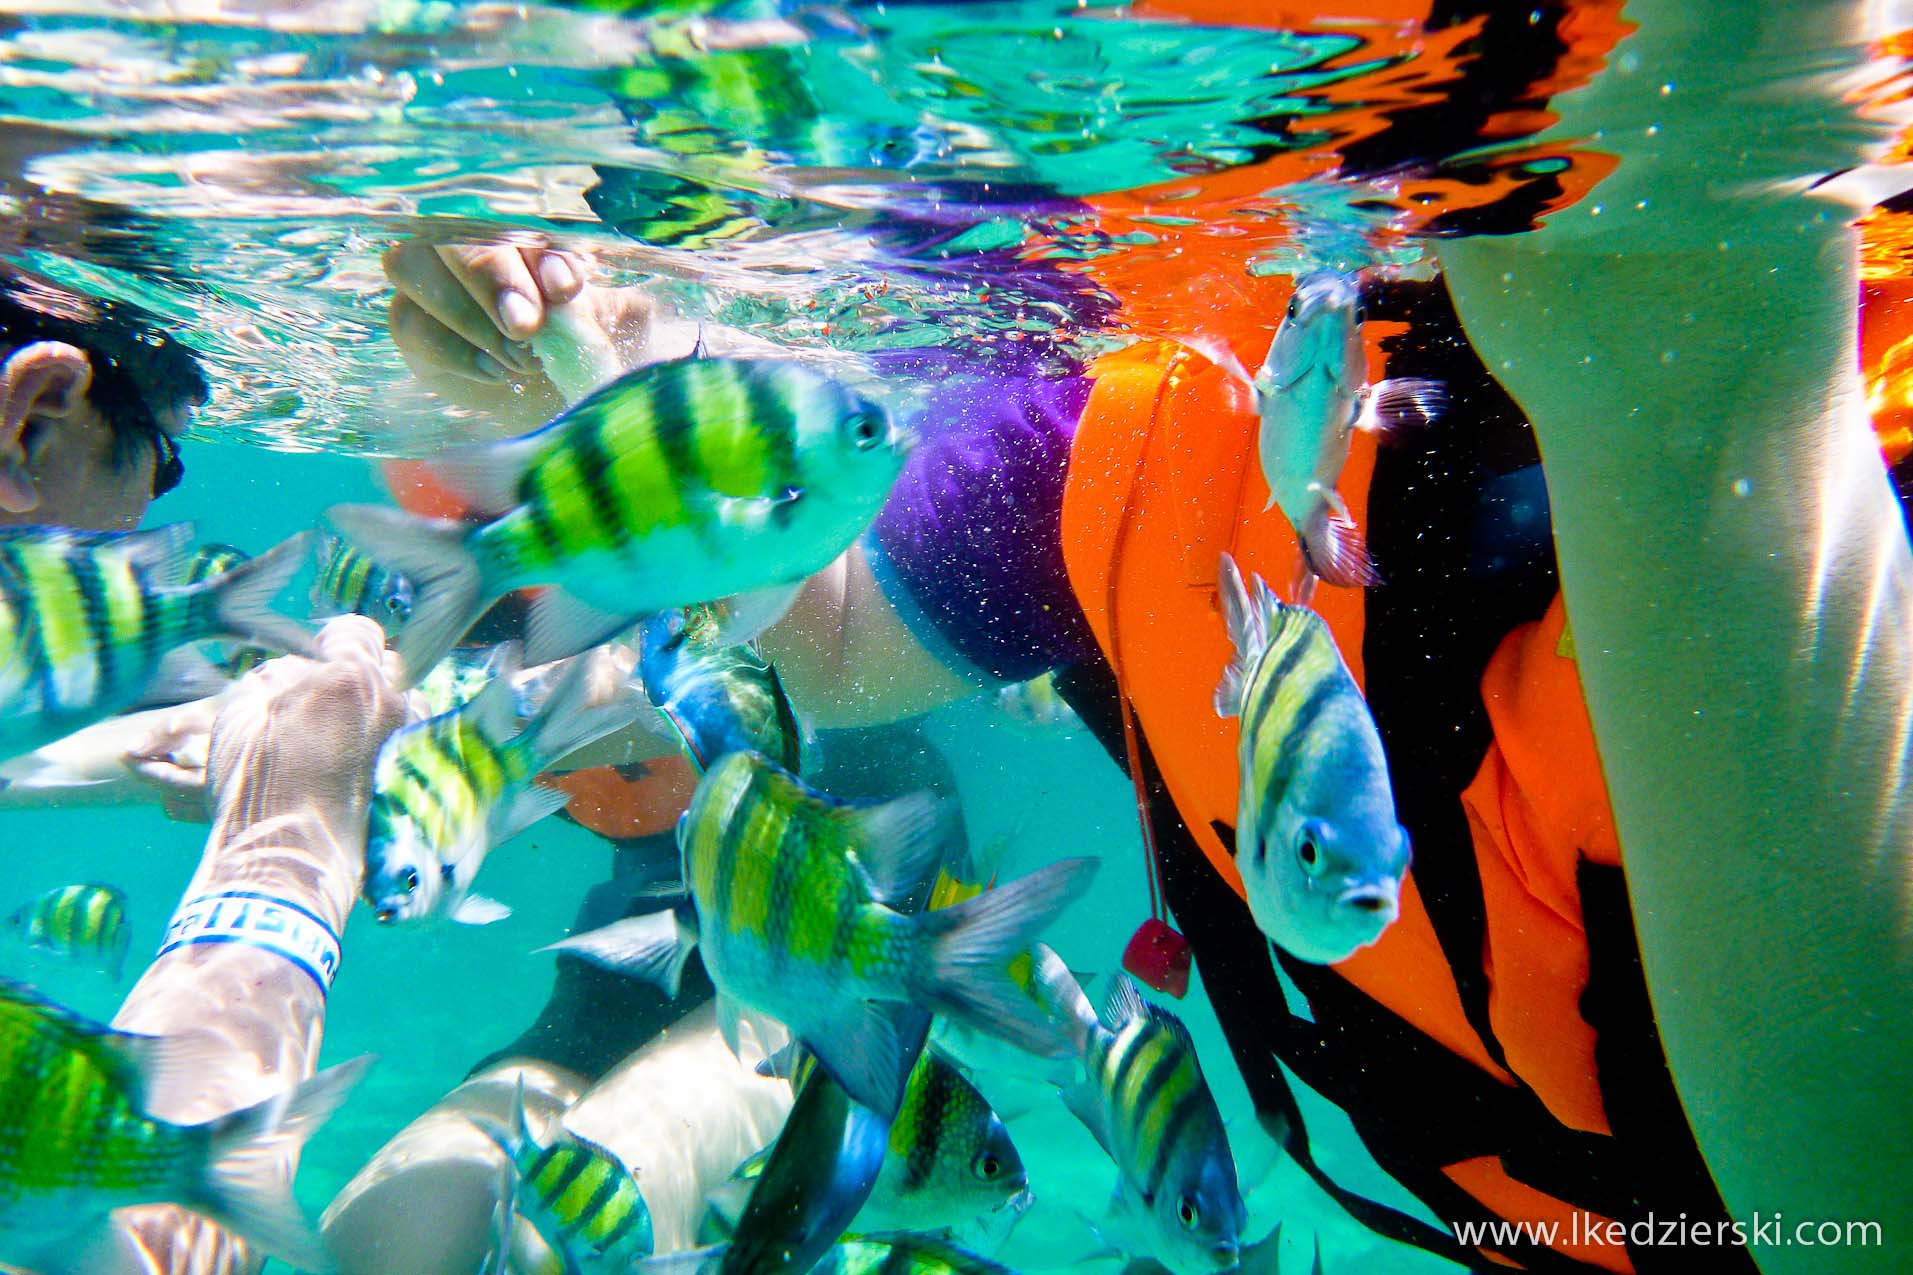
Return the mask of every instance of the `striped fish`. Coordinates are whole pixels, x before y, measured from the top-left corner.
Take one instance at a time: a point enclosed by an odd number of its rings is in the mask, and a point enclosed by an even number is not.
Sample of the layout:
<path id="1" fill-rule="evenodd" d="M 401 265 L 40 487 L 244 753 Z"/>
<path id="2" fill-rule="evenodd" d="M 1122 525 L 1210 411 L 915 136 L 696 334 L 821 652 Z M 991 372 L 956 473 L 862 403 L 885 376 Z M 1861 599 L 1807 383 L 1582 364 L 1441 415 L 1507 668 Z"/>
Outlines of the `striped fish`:
<path id="1" fill-rule="evenodd" d="M 760 753 L 795 774 L 801 771 L 801 734 L 788 698 L 774 669 L 749 644 L 724 644 L 716 619 L 703 607 L 687 612 L 668 611 L 645 622 L 641 630 L 641 655 L 637 669 L 649 700 L 674 729 L 687 756 L 700 773 L 728 753 L 747 750 Z"/>
<path id="2" fill-rule="evenodd" d="M 1335 963 L 1377 940 L 1398 914 L 1400 885 L 1410 861 L 1407 833 L 1397 821 L 1382 744 L 1372 717 L 1322 618 L 1306 608 L 1279 604 L 1258 576 L 1251 594 L 1232 558 L 1223 555 L 1218 589 L 1234 654 L 1214 695 L 1218 714 L 1240 717 L 1238 815 L 1232 843 L 1251 911 L 1262 932 L 1285 950 L 1306 962 Z"/>
<path id="3" fill-rule="evenodd" d="M 217 673 L 226 680 L 234 680 L 271 659 L 277 653 L 265 647 L 223 642 L 201 643 L 200 650 Z M 196 549 L 187 569 L 186 583 L 193 585 L 202 584 L 248 561 L 250 556 L 235 547 L 219 543 L 206 543 Z"/>
<path id="4" fill-rule="evenodd" d="M 633 1174 L 613 1152 L 562 1130 L 546 1142 L 531 1135 L 526 1118 L 521 1078 L 514 1096 L 512 1127 L 507 1128 L 484 1116 L 467 1117 L 506 1154 L 513 1183 L 500 1217 L 508 1228 L 496 1241 L 500 1255 L 507 1249 L 512 1211 L 529 1222 L 562 1265 L 565 1275 L 620 1275 L 652 1251 L 654 1242 L 650 1212 Z"/>
<path id="5" fill-rule="evenodd" d="M 900 468 L 909 443 L 880 408 L 794 361 L 693 358 L 641 367 L 604 386 L 535 434 L 475 449 L 441 462 L 439 476 L 478 509 L 500 511 L 488 521 L 472 524 L 433 521 L 374 506 L 337 506 L 328 513 L 333 525 L 376 558 L 413 579 L 419 592 L 411 621 L 394 642 L 414 680 L 439 659 L 499 595 L 525 585 L 551 585 L 532 606 L 525 659 L 534 666 L 597 645 L 653 612 L 772 589 L 789 591 L 841 554 L 876 516 Z"/>
<path id="6" fill-rule="evenodd" d="M 143 532 L 101 533 L 52 528 L 0 530 L 0 759 L 28 752 L 142 702 L 168 698 L 166 656 L 181 645 L 219 637 L 237 638 L 284 650 L 303 650 L 309 638 L 303 627 L 269 610 L 269 603 L 299 565 L 305 550 L 305 537 L 295 537 L 258 558 L 197 584 L 186 583 L 193 527 L 182 523 Z"/>
<path id="7" fill-rule="evenodd" d="M 1097 1023 L 1085 1025 L 1082 1048 L 1083 1078 L 1063 1091 L 1064 1100 L 1118 1166 L 1119 1182 L 1105 1237 L 1133 1256 L 1151 1256 L 1177 1275 L 1208 1275 L 1237 1265 L 1245 1211 L 1226 1134 L 1185 1026 L 1169 1011 L 1144 1000 L 1128 975 L 1117 973 Z"/>
<path id="8" fill-rule="evenodd" d="M 385 741 L 374 764 L 362 894 L 381 923 L 447 919 L 466 924 L 485 924 L 509 916 L 509 907 L 469 891 L 490 850 L 566 804 L 568 793 L 533 783 L 537 775 L 581 747 L 634 721 L 642 703 L 627 691 L 601 706 L 590 704 L 589 660 L 575 659 L 536 716 L 520 730 L 516 694 L 509 676 L 496 677 L 473 701 L 438 717 L 403 727 Z"/>
<path id="9" fill-rule="evenodd" d="M 880 1171 L 851 1228 L 859 1232 L 939 1230 L 963 1225 L 1027 1197 L 1027 1172 L 1008 1131 L 984 1097 L 954 1064 L 934 1049 L 925 1049 L 910 1072 L 897 1116 L 889 1126 Z M 702 1243 L 719 1243 L 733 1238 L 740 1210 L 771 1154 L 769 1149 L 746 1161 L 732 1180 L 710 1196 L 710 1209 L 698 1234 Z M 759 1071 L 788 1069 L 794 1089 L 806 1084 L 813 1068 L 808 1052 L 796 1047 L 797 1061 L 780 1056 L 775 1065 L 760 1064 Z"/>
<path id="10" fill-rule="evenodd" d="M 318 545 L 318 573 L 312 587 L 311 601 L 315 618 L 355 613 L 373 619 L 390 635 L 400 632 L 411 617 L 415 591 L 407 577 L 378 565 L 370 556 L 336 536 L 327 534 L 320 537 Z"/>
<path id="11" fill-rule="evenodd" d="M 782 1021 L 854 1100 L 888 1117 L 897 1112 L 908 1070 L 899 1018 L 912 1006 L 948 1015 L 1034 1052 L 1060 1052 L 1065 1043 L 1006 976 L 1010 960 L 1080 891 L 1098 864 L 1089 858 L 1062 861 L 963 904 L 931 913 L 904 915 L 895 906 L 925 888 L 947 839 L 943 811 L 926 792 L 872 807 L 834 802 L 755 753 L 732 753 L 707 772 L 678 828 L 686 882 L 694 905 L 628 919 L 555 945 L 676 992 L 683 962 L 697 942 L 720 997 L 720 1018 L 734 1024 L 737 1007 L 752 1008 Z"/>
<path id="12" fill-rule="evenodd" d="M 95 963 L 119 980 L 130 944 L 130 932 L 125 919 L 125 894 L 113 885 L 86 883 L 53 888 L 16 910 L 8 919 L 9 926 L 35 948 Z"/>
<path id="13" fill-rule="evenodd" d="M 196 1092 L 203 1084 L 204 1058 L 188 1044 L 120 1032 L 72 1014 L 12 980 L 0 979 L 0 1263 L 65 1269 L 104 1224 L 108 1210 L 124 1206 L 170 1202 L 201 1214 L 297 1269 L 320 1270 L 331 1266 L 321 1242 L 303 1220 L 278 1167 L 287 1138 L 302 1139 L 330 1115 L 371 1062 L 364 1058 L 329 1069 L 285 1094 L 193 1127 L 177 1125 L 146 1114 L 144 1097 L 153 1091 Z"/>

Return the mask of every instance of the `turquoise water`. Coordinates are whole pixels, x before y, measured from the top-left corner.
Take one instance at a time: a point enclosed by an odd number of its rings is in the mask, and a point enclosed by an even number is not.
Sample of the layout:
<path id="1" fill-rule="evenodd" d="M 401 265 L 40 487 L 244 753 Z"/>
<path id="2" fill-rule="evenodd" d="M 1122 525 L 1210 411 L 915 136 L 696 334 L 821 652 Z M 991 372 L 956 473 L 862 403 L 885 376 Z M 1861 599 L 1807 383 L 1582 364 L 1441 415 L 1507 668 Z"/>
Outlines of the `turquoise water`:
<path id="1" fill-rule="evenodd" d="M 155 3 L 8 7 L 0 17 L 0 215 L 0 257 L 74 293 L 142 306 L 199 355 L 213 392 L 183 444 L 186 484 L 154 505 L 146 524 L 191 520 L 200 538 L 260 550 L 319 521 L 328 505 L 387 500 L 377 459 L 424 456 L 497 427 L 421 387 L 385 331 L 392 291 L 379 257 L 404 240 L 555 245 L 591 256 L 601 285 L 643 287 L 682 317 L 772 341 L 909 410 L 922 399 L 911 373 L 947 355 L 1045 377 L 1145 336 L 1213 349 L 1215 318 L 1254 281 L 1324 267 L 1426 281 L 1437 237 L 1527 232 L 1546 211 L 1585 210 L 1601 147 L 1540 134 L 1547 92 L 1496 89 L 1493 112 L 1437 111 L 1461 70 L 1504 54 L 1433 24 L 1418 45 L 1393 20 L 1322 20 L 1316 30 L 1263 30 L 1172 21 L 1103 0 L 963 5 L 723 6 L 703 20 L 680 12 L 448 3 L 265 4 L 183 16 Z M 486 861 L 481 889 L 515 909 L 498 925 L 414 930 L 381 926 L 355 907 L 327 1014 L 322 1065 L 376 1053 L 381 1062 L 303 1153 L 297 1196 L 314 1218 L 387 1141 L 535 1018 L 551 986 L 552 958 L 531 951 L 566 934 L 582 896 L 608 875 L 612 853 L 594 833 L 554 818 L 511 841 Z M 1093 888 L 1046 935 L 1074 971 L 1112 972 L 1149 902 L 1133 789 L 1081 722 L 1013 722 L 986 691 L 927 714 L 922 731 L 953 768 L 973 848 L 991 848 L 1001 880 L 1078 853 L 1104 860 Z M 205 831 L 148 809 L 5 811 L 0 910 L 76 880 L 110 881 L 127 891 L 134 952 L 123 984 L 6 940 L 0 967 L 83 1014 L 110 1020 L 198 864 Z M 1459 1269 L 1379 1239 L 1347 1215 L 1263 1131 L 1197 971 L 1183 1014 L 1224 1117 L 1256 1239 L 1280 1222 L 1318 1245 L 1330 1271 Z M 994 1256 L 1016 1270 L 1115 1270 L 1080 1216 L 1099 1213 L 1116 1178 L 1107 1157 L 1060 1104 L 983 1075 L 1029 1166 L 1036 1204 Z M 1443 1219 L 1377 1166 L 1343 1114 L 1290 1073 L 1318 1164 L 1343 1187 L 1436 1227 Z M 1119 196 L 1148 186 L 1174 190 L 1132 217 Z M 711 29 L 760 46 L 747 57 L 711 50 Z M 1280 184 L 1237 183 L 1236 175 L 1284 159 Z M 1156 271 L 1154 294 L 1110 283 Z M 1214 260 L 1233 273 L 1209 277 L 1178 262 Z M 1307 1269 L 1298 1237 L 1280 1269 Z"/>

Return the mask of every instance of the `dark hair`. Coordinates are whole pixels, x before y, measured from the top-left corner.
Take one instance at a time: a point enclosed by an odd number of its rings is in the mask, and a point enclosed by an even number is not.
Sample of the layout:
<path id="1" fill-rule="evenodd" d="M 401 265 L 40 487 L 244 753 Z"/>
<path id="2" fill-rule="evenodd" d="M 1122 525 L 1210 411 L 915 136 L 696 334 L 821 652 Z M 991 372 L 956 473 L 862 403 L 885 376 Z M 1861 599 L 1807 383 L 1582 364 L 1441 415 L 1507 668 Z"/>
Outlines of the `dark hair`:
<path id="1" fill-rule="evenodd" d="M 81 297 L 20 271 L 0 267 L 0 352 L 38 341 L 62 341 L 90 353 L 93 375 L 88 397 L 114 430 L 114 464 L 125 464 L 144 447 L 151 447 L 158 458 L 173 454 L 161 418 L 174 415 L 182 417 L 207 400 L 208 388 L 195 355 L 137 308 L 123 302 Z"/>

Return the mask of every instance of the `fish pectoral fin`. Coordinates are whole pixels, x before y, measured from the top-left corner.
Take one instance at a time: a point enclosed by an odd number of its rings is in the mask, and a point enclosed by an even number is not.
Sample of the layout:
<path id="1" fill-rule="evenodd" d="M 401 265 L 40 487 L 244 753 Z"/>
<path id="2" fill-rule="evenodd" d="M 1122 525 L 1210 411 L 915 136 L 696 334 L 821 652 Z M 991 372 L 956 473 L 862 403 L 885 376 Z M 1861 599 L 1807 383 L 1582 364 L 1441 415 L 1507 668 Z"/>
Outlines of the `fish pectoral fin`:
<path id="1" fill-rule="evenodd" d="M 715 639 L 719 646 L 745 645 L 751 643 L 788 614 L 802 590 L 805 581 L 801 580 L 736 595 L 727 600 Z"/>
<path id="2" fill-rule="evenodd" d="M 454 922 L 465 925 L 485 925 L 504 920 L 512 915 L 512 909 L 501 902 L 481 895 L 469 894 L 452 910 L 451 918 Z"/>
<path id="3" fill-rule="evenodd" d="M 714 494 L 709 499 L 720 525 L 749 532 L 759 531 L 778 519 L 787 518 L 802 497 L 801 489 L 791 488 L 775 496 L 730 496 Z"/>
<path id="4" fill-rule="evenodd" d="M 1420 378 L 1391 378 L 1376 383 L 1367 390 L 1353 427 L 1375 434 L 1383 442 L 1397 441 L 1405 431 L 1425 426 L 1439 418 L 1447 403 L 1446 387 L 1442 382 Z"/>
<path id="5" fill-rule="evenodd" d="M 622 920 L 554 943 L 537 950 L 568 952 L 618 974 L 652 984 L 674 999 L 678 995 L 683 968 L 696 942 L 696 927 L 686 925 L 680 908 L 669 908 Z"/>
<path id="6" fill-rule="evenodd" d="M 563 790 L 534 783 L 523 790 L 508 804 L 500 808 L 495 817 L 495 835 L 491 838 L 493 845 L 500 845 L 546 817 L 564 809 L 568 805 L 571 794 Z"/>
<path id="7" fill-rule="evenodd" d="M 854 846 L 848 853 L 873 901 L 897 908 L 930 885 L 953 835 L 955 805 L 925 792 L 912 793 L 877 806 L 840 808 L 840 816 L 853 828 Z"/>
<path id="8" fill-rule="evenodd" d="M 1372 561 L 1361 533 L 1349 516 L 1339 494 L 1330 489 L 1323 489 L 1324 504 L 1318 505 L 1299 538 L 1305 563 L 1312 573 L 1326 583 L 1343 587 L 1366 587 L 1379 583 L 1381 578 Z"/>
<path id="9" fill-rule="evenodd" d="M 534 667 L 590 649 L 614 638 L 629 628 L 640 617 L 611 613 L 580 599 L 560 587 L 545 590 L 533 603 L 528 616 L 524 658 L 528 666 Z"/>
<path id="10" fill-rule="evenodd" d="M 928 1026 L 917 1007 L 901 1003 L 846 1000 L 825 1008 L 808 1022 L 800 1040 L 816 1056 L 818 1063 L 845 1091 L 852 1100 L 884 1116 L 894 1116 L 900 1105 L 904 1084 L 922 1044 L 921 1027 Z"/>
<path id="11" fill-rule="evenodd" d="M 1074 1081 L 1060 1089 L 1060 1096 L 1066 1108 L 1081 1122 L 1107 1154 L 1114 1160 L 1115 1152 L 1102 1103 L 1088 1080 L 1078 1076 Z"/>

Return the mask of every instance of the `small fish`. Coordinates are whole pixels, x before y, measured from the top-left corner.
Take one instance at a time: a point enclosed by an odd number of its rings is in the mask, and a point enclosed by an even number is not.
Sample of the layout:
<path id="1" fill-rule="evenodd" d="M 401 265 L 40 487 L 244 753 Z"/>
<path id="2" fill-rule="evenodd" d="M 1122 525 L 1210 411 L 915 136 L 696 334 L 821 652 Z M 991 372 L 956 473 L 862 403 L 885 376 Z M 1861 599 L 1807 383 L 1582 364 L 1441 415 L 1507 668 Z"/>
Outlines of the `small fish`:
<path id="1" fill-rule="evenodd" d="M 1407 426 L 1432 420 L 1445 405 L 1440 383 L 1400 377 L 1367 385 L 1357 277 L 1330 271 L 1315 271 L 1300 278 L 1253 385 L 1259 421 L 1259 451 L 1262 470 L 1271 492 L 1268 508 L 1279 504 L 1298 537 L 1308 578 L 1296 596 L 1306 599 L 1316 577 L 1335 586 L 1368 586 L 1380 581 L 1362 538 L 1335 487 L 1349 455 L 1353 431 L 1360 428 L 1385 439 Z"/>
<path id="2" fill-rule="evenodd" d="M 276 652 L 264 647 L 223 642 L 207 642 L 199 648 L 213 668 L 225 679 L 235 680 L 274 657 Z M 186 583 L 190 585 L 202 584 L 248 561 L 250 556 L 235 547 L 219 543 L 209 543 L 198 546 L 186 572 Z"/>
<path id="3" fill-rule="evenodd" d="M 983 1096 L 957 1066 L 935 1049 L 923 1049 L 911 1071 L 897 1117 L 889 1126 L 881 1170 L 851 1228 L 858 1232 L 930 1231 L 963 1226 L 1027 1197 L 1028 1174 L 1006 1127 Z M 713 1193 L 710 1229 L 699 1232 L 702 1242 L 715 1243 L 731 1238 L 738 1199 Z M 795 1045 L 758 1069 L 780 1074 L 780 1064 L 789 1068 L 794 1087 L 808 1082 L 810 1055 Z M 749 1159 L 724 1191 L 754 1183 L 768 1152 Z M 781 1060 L 793 1051 L 802 1057 L 795 1066 Z"/>
<path id="4" fill-rule="evenodd" d="M 1383 748 L 1372 717 L 1322 618 L 1306 608 L 1279 604 L 1259 577 L 1254 578 L 1252 596 L 1231 556 L 1222 556 L 1218 589 L 1234 653 L 1214 696 L 1218 714 L 1242 718 L 1238 756 L 1240 794 L 1233 846 L 1251 912 L 1265 936 L 1306 962 L 1333 963 L 1376 941 L 1398 914 L 1400 886 L 1411 860 L 1407 832 L 1397 821 Z"/>
<path id="5" fill-rule="evenodd" d="M 860 1231 L 930 1231 L 959 1226 L 1009 1205 L 1029 1189 L 1027 1171 L 1005 1125 L 975 1085 L 939 1051 L 926 1048 L 909 1076 L 898 1115 L 890 1130 L 888 1154 L 876 1186 L 857 1222 Z"/>
<path id="6" fill-rule="evenodd" d="M 1085 1025 L 1082 1042 L 1083 1077 L 1063 1091 L 1064 1100 L 1119 1168 L 1119 1181 L 1106 1235 L 1128 1253 L 1152 1256 L 1177 1275 L 1207 1275 L 1236 1266 L 1246 1215 L 1226 1134 L 1186 1028 L 1172 1012 L 1145 1001 L 1128 975 L 1117 974 L 1098 1021 Z"/>
<path id="7" fill-rule="evenodd" d="M 1005 687 L 998 691 L 996 701 L 999 709 L 1014 720 L 1034 728 L 1064 732 L 1078 730 L 1082 725 L 1082 721 L 1058 692 L 1053 671 L 1031 680 Z"/>
<path id="8" fill-rule="evenodd" d="M 1034 1052 L 1059 1053 L 1065 1044 L 1007 977 L 1008 962 L 1081 890 L 1098 864 L 1090 859 L 1064 860 L 953 908 L 907 916 L 895 907 L 926 887 L 947 839 L 944 814 L 929 793 L 918 793 L 871 807 L 835 802 L 755 753 L 732 753 L 707 772 L 678 828 L 690 904 L 624 921 L 554 945 L 675 992 L 690 947 L 701 942 L 705 966 L 720 994 L 720 1018 L 733 1021 L 740 1005 L 780 1019 L 855 1100 L 889 1117 L 897 1111 L 906 1079 L 899 1017 L 914 1006 L 945 1014 Z"/>
<path id="9" fill-rule="evenodd" d="M 474 700 L 496 679 L 502 676 L 512 679 L 517 692 L 516 711 L 520 719 L 532 717 L 531 697 L 514 675 L 521 663 L 518 644 L 509 642 L 483 651 L 456 650 L 438 662 L 419 683 L 416 690 L 432 717 L 448 713 Z"/>
<path id="10" fill-rule="evenodd" d="M 187 523 L 125 534 L 81 532 L 58 528 L 0 530 L 0 760 L 28 752 L 143 702 L 166 702 L 170 672 L 164 660 L 176 648 L 210 638 L 235 637 L 286 650 L 304 650 L 309 636 L 303 627 L 267 608 L 304 555 L 304 538 L 295 537 L 258 558 L 199 584 L 185 584 L 193 532 Z"/>
<path id="11" fill-rule="evenodd" d="M 840 1242 L 826 1251 L 814 1266 L 809 1267 L 810 1275 L 1015 1275 L 1008 1268 L 931 1237 L 907 1233 L 862 1236 Z M 720 1244 L 647 1259 L 638 1264 L 633 1275 L 715 1275 L 724 1268 L 729 1245 Z M 786 1270 L 802 1269 L 793 1265 Z"/>
<path id="12" fill-rule="evenodd" d="M 119 980 L 130 944 L 130 932 L 125 919 L 125 894 L 111 885 L 89 883 L 56 887 L 13 912 L 7 923 L 33 947 L 93 962 L 108 971 L 113 979 Z"/>
<path id="13" fill-rule="evenodd" d="M 381 566 L 368 555 L 335 535 L 321 534 L 318 543 L 318 573 L 312 587 L 311 600 L 314 617 L 356 614 L 375 620 L 389 636 L 399 633 L 411 618 L 415 597 L 413 585 L 405 576 Z"/>
<path id="14" fill-rule="evenodd" d="M 621 1275 L 654 1249 L 651 1214 L 632 1171 L 613 1152 L 562 1130 L 548 1141 L 540 1141 L 528 1131 L 522 1077 L 514 1095 L 512 1124 L 508 1129 L 485 1115 L 468 1115 L 468 1119 L 499 1147 L 509 1163 L 512 1184 L 499 1218 L 505 1223 L 497 1244 L 501 1256 L 508 1245 L 512 1211 L 526 1219 L 561 1262 L 565 1275 Z"/>
<path id="15" fill-rule="evenodd" d="M 372 1060 L 363 1058 L 328 1069 L 286 1093 L 199 1125 L 181 1126 L 148 1115 L 145 1096 L 153 1091 L 191 1092 L 207 1061 L 187 1042 L 120 1032 L 72 1013 L 12 980 L 0 979 L 0 1179 L 0 1261 L 34 1267 L 40 1254 L 69 1256 L 81 1247 L 79 1236 L 103 1225 L 109 1209 L 169 1202 L 205 1216 L 297 1270 L 331 1269 L 323 1244 L 305 1222 L 277 1168 L 286 1140 L 305 1138 L 335 1110 Z"/>
<path id="16" fill-rule="evenodd" d="M 647 697 L 677 733 L 686 754 L 701 773 L 728 753 L 747 750 L 760 753 L 792 773 L 801 773 L 801 734 L 788 699 L 774 669 L 748 644 L 722 644 L 716 618 L 704 607 L 685 612 L 669 610 L 645 622 L 641 630 L 641 653 L 638 669 Z"/>
<path id="17" fill-rule="evenodd" d="M 466 924 L 487 924 L 510 915 L 509 907 L 469 891 L 488 852 L 567 803 L 567 793 L 533 783 L 536 776 L 575 750 L 633 721 L 642 705 L 629 693 L 592 708 L 588 660 L 574 661 L 537 715 L 520 731 L 512 680 L 499 676 L 471 702 L 444 715 L 400 728 L 382 746 L 374 766 L 362 894 L 381 923 L 447 919 Z"/>
<path id="18" fill-rule="evenodd" d="M 526 660 L 534 666 L 597 645 L 654 612 L 768 590 L 785 606 L 805 579 L 840 555 L 876 516 L 901 467 L 910 442 L 879 407 L 795 361 L 689 358 L 637 368 L 588 396 L 539 432 L 448 457 L 436 469 L 441 479 L 494 517 L 472 524 L 428 520 L 375 506 L 337 506 L 328 513 L 333 525 L 374 557 L 411 577 L 420 591 L 411 620 L 395 643 L 412 678 L 421 675 L 470 628 L 493 599 L 519 586 L 548 585 L 529 615 Z"/>

